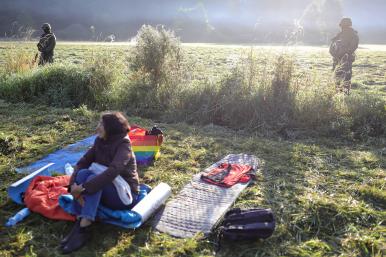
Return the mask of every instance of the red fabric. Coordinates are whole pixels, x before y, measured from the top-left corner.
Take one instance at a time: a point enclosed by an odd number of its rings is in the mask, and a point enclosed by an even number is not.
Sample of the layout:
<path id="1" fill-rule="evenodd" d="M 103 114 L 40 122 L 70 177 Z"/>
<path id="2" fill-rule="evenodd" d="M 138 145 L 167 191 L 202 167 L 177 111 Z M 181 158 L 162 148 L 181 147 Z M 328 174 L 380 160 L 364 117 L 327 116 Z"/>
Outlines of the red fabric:
<path id="1" fill-rule="evenodd" d="M 209 173 L 202 175 L 202 179 L 209 183 L 210 183 L 225 187 L 230 187 L 238 183 L 244 183 L 248 182 L 251 178 L 252 174 L 251 173 L 253 170 L 251 166 L 247 165 L 237 164 L 222 163 L 217 167 L 212 169 Z M 226 174 L 220 181 L 216 175 L 222 174 Z"/>
<path id="2" fill-rule="evenodd" d="M 163 142 L 163 136 L 162 134 L 158 135 L 146 135 L 147 130 L 136 125 L 131 125 L 130 130 L 128 134 L 132 144 L 132 146 L 161 146 Z"/>
<path id="3" fill-rule="evenodd" d="M 69 185 L 70 180 L 70 176 L 59 176 L 55 177 L 47 176 L 36 176 L 31 182 L 25 193 L 24 202 L 31 211 L 39 213 L 44 216 L 51 219 L 60 220 L 64 220 L 75 221 L 75 217 L 65 212 L 59 205 L 58 199 L 60 195 L 64 194 L 68 194 L 67 189 L 65 186 Z"/>

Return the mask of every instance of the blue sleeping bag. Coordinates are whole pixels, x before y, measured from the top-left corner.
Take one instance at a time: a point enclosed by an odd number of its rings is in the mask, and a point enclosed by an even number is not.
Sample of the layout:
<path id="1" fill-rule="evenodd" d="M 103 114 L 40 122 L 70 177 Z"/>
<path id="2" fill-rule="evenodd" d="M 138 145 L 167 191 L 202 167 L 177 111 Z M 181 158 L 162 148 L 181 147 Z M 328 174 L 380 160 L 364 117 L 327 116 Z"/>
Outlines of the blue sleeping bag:
<path id="1" fill-rule="evenodd" d="M 102 222 L 111 224 L 119 226 L 125 228 L 130 228 L 132 229 L 140 227 L 142 224 L 141 219 L 143 218 L 139 214 L 133 211 L 129 210 L 113 210 L 103 206 L 104 205 L 99 205 L 97 212 L 97 219 Z M 67 213 L 74 214 L 72 202 L 74 201 L 73 196 L 68 194 L 69 195 L 61 195 L 59 198 L 59 204 Z M 139 202 L 150 192 L 151 188 L 147 185 L 141 184 L 139 193 L 137 203 Z"/>

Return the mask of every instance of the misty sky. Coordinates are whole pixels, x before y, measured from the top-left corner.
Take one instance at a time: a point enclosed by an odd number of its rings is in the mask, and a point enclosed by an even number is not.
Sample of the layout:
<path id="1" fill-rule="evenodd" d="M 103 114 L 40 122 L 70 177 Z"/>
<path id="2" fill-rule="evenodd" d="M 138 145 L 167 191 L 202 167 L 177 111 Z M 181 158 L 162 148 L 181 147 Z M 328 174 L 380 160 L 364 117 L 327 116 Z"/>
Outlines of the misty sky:
<path id="1" fill-rule="evenodd" d="M 38 30 L 41 23 L 50 21 L 59 40 L 101 40 L 113 33 L 119 41 L 127 41 L 134 36 L 142 24 L 163 24 L 176 31 L 177 35 L 185 42 L 232 42 L 255 43 L 284 43 L 290 40 L 295 40 L 307 43 L 326 43 L 330 37 L 339 30 L 337 24 L 342 16 L 351 16 L 354 23 L 354 28 L 358 30 L 361 37 L 361 42 L 372 43 L 386 43 L 386 0 L 209 0 L 205 1 L 189 0 L 150 0 L 144 1 L 111 0 L 1 0 L 0 15 L 0 37 L 6 37 L 15 36 L 17 28 L 28 26 Z M 300 35 L 292 36 L 300 27 L 302 31 Z M 40 30 L 33 35 L 38 36 Z"/>

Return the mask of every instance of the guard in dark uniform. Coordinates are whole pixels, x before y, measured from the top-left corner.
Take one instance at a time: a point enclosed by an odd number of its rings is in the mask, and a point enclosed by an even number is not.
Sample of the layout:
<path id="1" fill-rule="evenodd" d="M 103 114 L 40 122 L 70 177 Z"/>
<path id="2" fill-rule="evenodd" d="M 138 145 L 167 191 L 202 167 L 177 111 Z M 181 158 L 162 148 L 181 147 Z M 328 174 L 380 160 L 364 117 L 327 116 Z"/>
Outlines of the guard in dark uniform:
<path id="1" fill-rule="evenodd" d="M 54 34 L 52 33 L 50 24 L 46 23 L 42 24 L 42 28 L 44 32 L 41 36 L 38 44 L 37 45 L 39 52 L 40 52 L 39 65 L 44 65 L 47 63 L 53 63 L 54 49 L 56 45 L 56 38 Z"/>
<path id="2" fill-rule="evenodd" d="M 338 92 L 343 92 L 348 95 L 350 94 L 352 73 L 352 64 L 355 60 L 355 52 L 358 47 L 359 41 L 358 33 L 352 27 L 352 22 L 350 18 L 343 18 L 339 24 L 341 28 L 341 32 L 333 38 L 330 47 L 330 53 L 333 57 L 333 67 L 335 78 L 336 87 Z"/>

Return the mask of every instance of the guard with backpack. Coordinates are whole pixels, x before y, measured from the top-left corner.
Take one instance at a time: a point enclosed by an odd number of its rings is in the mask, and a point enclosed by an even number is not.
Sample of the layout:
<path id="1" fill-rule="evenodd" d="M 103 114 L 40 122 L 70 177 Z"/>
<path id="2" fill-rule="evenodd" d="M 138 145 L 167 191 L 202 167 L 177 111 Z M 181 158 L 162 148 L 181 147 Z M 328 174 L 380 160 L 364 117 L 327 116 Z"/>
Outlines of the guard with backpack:
<path id="1" fill-rule="evenodd" d="M 347 95 L 350 95 L 351 86 L 352 68 L 352 64 L 355 60 L 355 52 L 358 47 L 359 41 L 358 33 L 352 27 L 352 22 L 350 18 L 343 18 L 339 25 L 341 28 L 341 32 L 333 38 L 330 47 L 329 51 L 333 58 L 333 68 L 335 79 L 336 87 L 338 92 L 343 92 Z"/>

